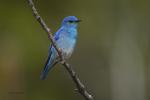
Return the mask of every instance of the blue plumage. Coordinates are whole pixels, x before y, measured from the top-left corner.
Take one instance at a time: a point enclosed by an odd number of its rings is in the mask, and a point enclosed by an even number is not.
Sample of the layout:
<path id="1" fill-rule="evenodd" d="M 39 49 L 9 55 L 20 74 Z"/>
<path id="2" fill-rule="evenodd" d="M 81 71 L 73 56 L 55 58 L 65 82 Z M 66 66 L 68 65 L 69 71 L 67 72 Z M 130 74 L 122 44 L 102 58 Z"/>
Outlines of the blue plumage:
<path id="1" fill-rule="evenodd" d="M 65 18 L 64 19 L 61 26 L 59 30 L 55 33 L 54 38 L 58 47 L 59 48 L 61 49 L 63 57 L 65 58 L 63 59 L 67 59 L 70 58 L 70 57 L 73 52 L 74 48 L 76 44 L 77 34 L 78 33 L 77 30 L 78 22 L 81 21 L 74 16 L 69 16 Z M 42 80 L 45 79 L 49 71 L 54 65 L 58 63 L 59 59 L 57 52 L 53 46 L 51 44 L 49 51 L 48 58 L 46 62 L 45 66 L 41 75 L 41 78 Z"/>

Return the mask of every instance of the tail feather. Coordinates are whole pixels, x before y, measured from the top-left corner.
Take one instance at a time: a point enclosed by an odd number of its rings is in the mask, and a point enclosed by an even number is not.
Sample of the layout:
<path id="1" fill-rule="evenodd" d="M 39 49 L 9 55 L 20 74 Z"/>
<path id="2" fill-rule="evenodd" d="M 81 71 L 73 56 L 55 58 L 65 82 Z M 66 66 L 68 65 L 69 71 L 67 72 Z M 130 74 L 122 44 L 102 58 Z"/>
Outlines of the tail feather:
<path id="1" fill-rule="evenodd" d="M 56 62 L 47 66 L 46 67 L 41 74 L 40 79 L 43 80 L 47 77 L 49 70 L 50 70 L 58 63 Z"/>
<path id="2" fill-rule="evenodd" d="M 53 68 L 53 65 L 54 67 L 57 62 L 55 61 L 55 57 L 51 55 L 50 54 L 47 60 L 44 68 L 41 74 L 40 79 L 43 80 L 45 79 L 48 74 L 49 70 Z"/>

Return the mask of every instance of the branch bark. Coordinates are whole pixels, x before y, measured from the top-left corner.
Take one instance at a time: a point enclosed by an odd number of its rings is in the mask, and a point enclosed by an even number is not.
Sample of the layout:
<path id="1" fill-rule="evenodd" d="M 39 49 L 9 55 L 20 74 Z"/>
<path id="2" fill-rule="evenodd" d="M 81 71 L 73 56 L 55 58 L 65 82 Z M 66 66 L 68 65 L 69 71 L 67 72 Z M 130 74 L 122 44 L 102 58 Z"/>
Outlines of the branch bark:
<path id="1" fill-rule="evenodd" d="M 48 35 L 48 37 L 52 44 L 56 50 L 61 60 L 60 63 L 61 61 L 61 63 L 66 69 L 74 82 L 76 84 L 77 90 L 85 99 L 86 100 L 94 100 L 92 95 L 89 93 L 88 92 L 84 85 L 80 80 L 76 73 L 73 69 L 69 64 L 70 63 L 68 63 L 64 60 L 60 49 L 58 48 L 56 43 L 52 35 L 50 28 L 48 28 L 48 27 L 37 11 L 32 0 L 28 0 L 29 6 L 31 7 L 33 14 L 36 19 L 40 24 L 44 30 L 45 30 Z"/>

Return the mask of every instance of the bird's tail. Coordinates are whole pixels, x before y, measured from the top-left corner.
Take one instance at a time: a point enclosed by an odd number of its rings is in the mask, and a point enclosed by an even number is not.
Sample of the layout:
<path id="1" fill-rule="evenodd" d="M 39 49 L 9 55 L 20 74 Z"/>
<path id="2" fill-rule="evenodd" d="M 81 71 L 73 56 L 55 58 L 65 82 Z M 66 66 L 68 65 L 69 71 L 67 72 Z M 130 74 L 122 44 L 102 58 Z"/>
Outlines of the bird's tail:
<path id="1" fill-rule="evenodd" d="M 56 59 L 52 59 L 51 57 L 49 58 L 48 58 L 44 68 L 41 74 L 40 79 L 43 80 L 45 79 L 48 74 L 49 70 L 53 68 L 55 65 L 56 64 L 58 63 L 54 60 Z"/>

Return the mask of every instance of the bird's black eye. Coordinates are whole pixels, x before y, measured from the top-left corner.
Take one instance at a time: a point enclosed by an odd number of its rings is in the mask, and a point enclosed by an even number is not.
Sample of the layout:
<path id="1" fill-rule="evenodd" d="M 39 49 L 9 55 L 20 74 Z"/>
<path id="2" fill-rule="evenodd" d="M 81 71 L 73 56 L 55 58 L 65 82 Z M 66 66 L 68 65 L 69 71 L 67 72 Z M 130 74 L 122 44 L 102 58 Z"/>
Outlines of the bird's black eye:
<path id="1" fill-rule="evenodd" d="M 70 20 L 69 23 L 73 23 L 75 21 Z"/>

